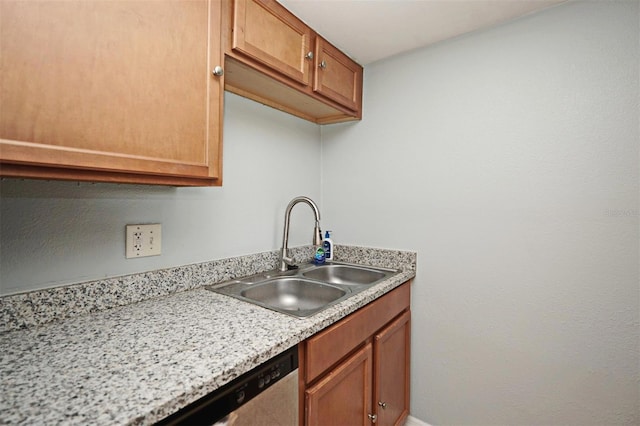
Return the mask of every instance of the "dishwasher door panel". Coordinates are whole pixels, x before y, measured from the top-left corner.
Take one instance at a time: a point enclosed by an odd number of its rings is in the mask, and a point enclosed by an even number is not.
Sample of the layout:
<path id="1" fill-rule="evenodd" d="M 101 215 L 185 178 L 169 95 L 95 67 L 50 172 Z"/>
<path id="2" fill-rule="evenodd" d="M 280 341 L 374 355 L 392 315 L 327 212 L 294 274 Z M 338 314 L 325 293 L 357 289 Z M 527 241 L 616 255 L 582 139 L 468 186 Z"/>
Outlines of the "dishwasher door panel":
<path id="1" fill-rule="evenodd" d="M 295 426 L 298 422 L 298 370 L 295 370 L 289 374 L 264 392 L 258 395 L 253 399 L 233 412 L 229 417 L 228 426 Z"/>

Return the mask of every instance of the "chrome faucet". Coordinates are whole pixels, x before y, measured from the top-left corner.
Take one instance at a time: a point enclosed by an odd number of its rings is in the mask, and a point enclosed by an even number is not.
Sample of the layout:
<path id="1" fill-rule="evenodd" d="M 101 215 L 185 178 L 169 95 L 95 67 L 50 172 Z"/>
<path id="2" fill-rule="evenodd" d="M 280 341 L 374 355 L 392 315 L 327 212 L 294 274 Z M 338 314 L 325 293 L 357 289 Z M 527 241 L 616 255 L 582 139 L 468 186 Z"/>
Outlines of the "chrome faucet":
<path id="1" fill-rule="evenodd" d="M 285 218 L 283 240 L 281 251 L 281 260 L 279 270 L 283 272 L 288 270 L 288 267 L 294 265 L 293 258 L 289 257 L 288 252 L 288 238 L 291 209 L 297 204 L 303 202 L 309 205 L 313 209 L 315 216 L 315 222 L 313 240 L 314 247 L 315 246 L 322 244 L 322 236 L 320 228 L 320 213 L 318 207 L 310 198 L 304 196 L 300 196 L 293 199 L 287 206 L 285 214 Z"/>

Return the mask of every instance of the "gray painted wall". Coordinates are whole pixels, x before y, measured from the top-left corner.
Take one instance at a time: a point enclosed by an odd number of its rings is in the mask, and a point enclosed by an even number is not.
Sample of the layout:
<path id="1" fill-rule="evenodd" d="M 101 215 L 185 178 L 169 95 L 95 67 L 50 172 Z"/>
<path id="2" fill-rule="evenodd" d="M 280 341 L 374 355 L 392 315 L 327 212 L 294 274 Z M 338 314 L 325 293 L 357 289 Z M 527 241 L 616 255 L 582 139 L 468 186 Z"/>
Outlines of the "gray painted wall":
<path id="1" fill-rule="evenodd" d="M 132 273 L 275 249 L 281 246 L 284 214 L 287 203 L 296 195 L 307 195 L 320 204 L 320 158 L 321 152 L 319 126 L 227 93 L 224 123 L 224 186 L 216 188 L 190 188 L 38 181 L 5 179 L 0 185 L 0 294 L 7 294 L 106 277 Z M 125 260 L 125 224 L 162 223 L 162 256 Z M 310 209 L 303 205 L 293 209 L 290 236 L 292 245 L 310 244 L 314 217 Z"/>
<path id="2" fill-rule="evenodd" d="M 638 239 L 638 2 L 584 2 L 557 7 L 500 27 L 368 66 L 365 71 L 365 109 L 362 123 L 319 127 L 227 93 L 225 119 L 224 188 L 182 188 L 5 180 L 0 185 L 0 295 L 9 293 L 279 248 L 285 204 L 295 195 L 308 194 L 322 205 L 323 228 L 335 230 L 335 242 L 418 250 L 418 275 L 413 286 L 413 338 L 412 415 L 433 424 L 534 424 L 538 425 L 629 424 L 640 423 L 638 389 Z M 124 224 L 160 221 L 163 225 L 163 256 L 143 259 L 124 260 Z M 308 244 L 311 216 L 303 206 L 293 213 L 292 244 Z"/>
<path id="3" fill-rule="evenodd" d="M 507 425 L 639 425 L 639 182 L 638 88 L 639 76 L 639 11 L 637 2 L 582 2 L 560 6 L 499 27 L 368 66 L 365 71 L 364 118 L 359 125 L 322 127 L 324 220 L 334 229 L 334 241 L 418 251 L 418 274 L 413 286 L 412 414 L 430 424 Z"/>

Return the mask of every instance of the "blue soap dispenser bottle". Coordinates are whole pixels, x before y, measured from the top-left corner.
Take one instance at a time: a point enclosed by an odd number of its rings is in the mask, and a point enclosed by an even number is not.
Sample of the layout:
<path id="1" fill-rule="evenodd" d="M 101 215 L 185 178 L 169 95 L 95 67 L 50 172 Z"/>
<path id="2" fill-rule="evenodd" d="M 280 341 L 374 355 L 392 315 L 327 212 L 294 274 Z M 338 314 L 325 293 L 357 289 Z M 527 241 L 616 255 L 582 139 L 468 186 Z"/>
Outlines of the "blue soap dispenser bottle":
<path id="1" fill-rule="evenodd" d="M 334 254 L 334 246 L 333 242 L 330 237 L 330 232 L 333 232 L 331 231 L 326 231 L 325 236 L 323 240 L 323 247 L 326 261 L 327 260 L 333 260 Z"/>

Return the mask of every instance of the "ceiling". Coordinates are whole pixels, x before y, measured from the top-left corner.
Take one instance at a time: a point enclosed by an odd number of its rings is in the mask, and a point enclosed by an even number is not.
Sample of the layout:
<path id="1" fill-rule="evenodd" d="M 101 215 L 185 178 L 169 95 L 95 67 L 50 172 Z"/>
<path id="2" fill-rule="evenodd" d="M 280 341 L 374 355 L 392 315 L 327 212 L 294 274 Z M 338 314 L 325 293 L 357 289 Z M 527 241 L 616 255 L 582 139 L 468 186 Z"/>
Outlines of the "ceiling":
<path id="1" fill-rule="evenodd" d="M 364 65 L 410 50 L 425 46 L 506 21 L 567 1 L 568 0 L 277 0 L 316 31 L 358 62 Z"/>

